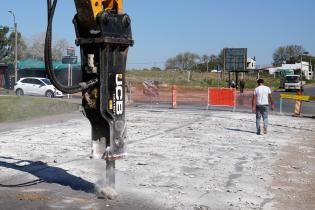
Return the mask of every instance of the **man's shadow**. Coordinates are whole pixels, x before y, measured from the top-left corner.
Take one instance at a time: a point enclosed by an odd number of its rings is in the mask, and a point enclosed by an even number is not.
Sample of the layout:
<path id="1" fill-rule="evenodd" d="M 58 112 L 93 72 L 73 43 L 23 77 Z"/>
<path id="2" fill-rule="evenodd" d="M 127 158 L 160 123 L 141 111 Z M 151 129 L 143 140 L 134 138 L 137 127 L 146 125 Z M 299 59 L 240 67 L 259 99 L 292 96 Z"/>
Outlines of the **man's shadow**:
<path id="1" fill-rule="evenodd" d="M 249 133 L 256 134 L 256 132 L 244 130 L 238 129 L 228 128 L 224 128 L 227 130 L 233 131 L 244 132 Z"/>
<path id="2" fill-rule="evenodd" d="M 46 183 L 52 183 L 59 184 L 63 186 L 70 187 L 74 190 L 78 190 L 83 191 L 89 193 L 93 193 L 95 188 L 94 184 L 74 175 L 70 174 L 65 170 L 54 166 L 50 166 L 45 163 L 41 161 L 37 161 L 21 160 L 8 157 L 0 157 L 0 167 L 3 167 L 12 169 L 17 170 L 31 174 L 37 177 L 38 179 L 28 182 L 11 185 L 7 185 L 0 183 L 0 187 L 25 187 L 34 185 L 45 182 Z M 4 160 L 9 162 L 2 161 Z"/>

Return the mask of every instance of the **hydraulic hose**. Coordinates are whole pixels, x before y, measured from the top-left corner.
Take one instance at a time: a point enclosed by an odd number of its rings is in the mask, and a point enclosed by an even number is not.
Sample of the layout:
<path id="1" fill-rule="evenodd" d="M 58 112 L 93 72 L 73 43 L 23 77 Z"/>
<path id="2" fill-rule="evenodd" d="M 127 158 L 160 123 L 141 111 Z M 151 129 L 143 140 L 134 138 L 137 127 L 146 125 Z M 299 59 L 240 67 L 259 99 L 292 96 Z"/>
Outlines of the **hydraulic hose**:
<path id="1" fill-rule="evenodd" d="M 48 21 L 46 34 L 45 43 L 45 64 L 46 72 L 52 83 L 56 88 L 65 93 L 71 94 L 80 92 L 89 88 L 96 85 L 98 83 L 98 79 L 96 78 L 87 82 L 83 82 L 78 84 L 79 85 L 71 86 L 67 86 L 60 83 L 57 78 L 54 71 L 52 61 L 52 26 L 55 9 L 57 4 L 57 0 L 54 0 L 52 4 L 51 5 L 51 0 L 47 0 L 47 5 Z"/>

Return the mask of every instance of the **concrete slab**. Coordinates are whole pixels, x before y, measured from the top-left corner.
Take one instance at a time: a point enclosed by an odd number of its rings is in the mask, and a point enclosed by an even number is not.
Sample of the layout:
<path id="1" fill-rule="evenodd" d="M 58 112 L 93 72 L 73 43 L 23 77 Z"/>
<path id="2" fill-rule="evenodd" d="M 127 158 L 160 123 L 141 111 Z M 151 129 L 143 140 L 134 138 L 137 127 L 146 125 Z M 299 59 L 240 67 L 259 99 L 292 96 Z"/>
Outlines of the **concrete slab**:
<path id="1" fill-rule="evenodd" d="M 114 201 L 98 199 L 94 192 L 94 187 L 104 184 L 105 161 L 88 159 L 90 148 L 90 125 L 88 120 L 78 115 L 70 120 L 64 119 L 39 124 L 30 120 L 28 126 L 20 126 L 16 129 L 9 126 L 0 130 L 0 209 L 133 209 L 288 209 L 292 206 L 298 206 L 302 209 L 315 209 L 314 189 L 306 187 L 315 185 L 315 128 L 314 119 L 294 118 L 286 116 L 270 116 L 270 127 L 268 135 L 255 135 L 255 116 L 252 114 L 217 111 L 164 110 L 159 108 L 155 110 L 130 108 L 127 115 L 128 125 L 128 156 L 116 163 L 117 174 L 116 189 L 120 196 Z M 286 204 L 291 201 L 290 207 Z"/>

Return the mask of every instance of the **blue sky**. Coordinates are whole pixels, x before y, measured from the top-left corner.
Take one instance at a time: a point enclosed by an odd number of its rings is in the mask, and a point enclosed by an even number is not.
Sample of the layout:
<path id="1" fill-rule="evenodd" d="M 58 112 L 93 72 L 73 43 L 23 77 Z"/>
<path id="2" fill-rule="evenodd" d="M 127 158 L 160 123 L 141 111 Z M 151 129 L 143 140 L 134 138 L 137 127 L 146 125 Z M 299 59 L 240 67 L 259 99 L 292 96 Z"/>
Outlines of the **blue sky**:
<path id="1" fill-rule="evenodd" d="M 248 55 L 252 57 L 256 56 L 257 64 L 268 64 L 272 62 L 272 54 L 276 48 L 283 45 L 294 44 L 303 45 L 310 54 L 315 55 L 315 35 L 314 18 L 315 1 L 311 0 L 193 0 L 147 0 L 124 0 L 124 11 L 132 17 L 133 34 L 136 45 L 129 50 L 128 68 L 158 66 L 163 67 L 166 59 L 175 55 L 180 52 L 190 51 L 200 54 L 218 54 L 223 47 L 240 47 L 248 48 Z M 6 11 L 11 10 L 15 11 L 19 31 L 28 39 L 34 35 L 45 31 L 46 25 L 46 0 L 1 0 L 0 13 L 0 25 L 13 25 L 13 17 Z M 54 23 L 54 38 L 65 38 L 74 46 L 74 31 L 72 23 L 72 18 L 76 12 L 73 0 L 59 0 Z"/>

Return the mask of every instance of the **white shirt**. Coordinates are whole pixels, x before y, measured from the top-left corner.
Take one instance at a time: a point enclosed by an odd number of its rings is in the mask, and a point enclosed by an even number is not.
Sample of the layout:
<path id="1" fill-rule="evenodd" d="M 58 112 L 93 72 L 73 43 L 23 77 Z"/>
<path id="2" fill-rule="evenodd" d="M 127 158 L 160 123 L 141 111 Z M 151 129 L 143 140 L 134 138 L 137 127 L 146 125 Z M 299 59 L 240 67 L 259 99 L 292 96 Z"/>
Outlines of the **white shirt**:
<path id="1" fill-rule="evenodd" d="M 261 85 L 256 88 L 255 88 L 254 92 L 254 96 L 256 96 L 256 105 L 269 105 L 269 94 L 271 94 L 271 91 L 269 87 L 262 85 Z"/>

